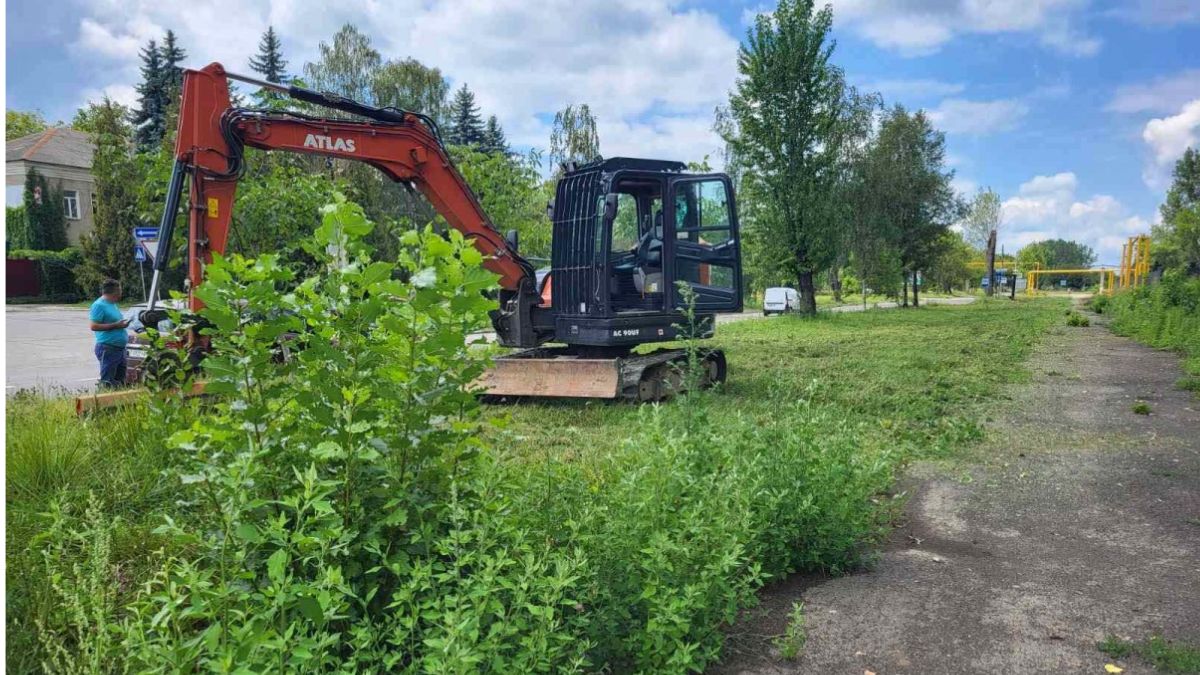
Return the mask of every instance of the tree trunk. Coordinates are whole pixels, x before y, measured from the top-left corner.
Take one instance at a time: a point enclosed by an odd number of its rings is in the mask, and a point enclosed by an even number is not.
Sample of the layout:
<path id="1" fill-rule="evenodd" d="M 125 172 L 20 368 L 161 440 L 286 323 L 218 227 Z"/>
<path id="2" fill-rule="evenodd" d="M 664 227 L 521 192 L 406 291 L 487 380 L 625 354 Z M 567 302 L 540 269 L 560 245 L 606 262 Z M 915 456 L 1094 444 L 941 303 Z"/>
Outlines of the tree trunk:
<path id="1" fill-rule="evenodd" d="M 919 272 L 914 270 L 912 273 L 912 283 L 913 307 L 919 307 L 919 283 L 918 285 Z"/>
<path id="2" fill-rule="evenodd" d="M 803 271 L 798 274 L 798 282 L 801 304 L 800 310 L 802 314 L 816 315 L 816 308 L 814 278 L 813 272 L 809 271 Z"/>
<path id="3" fill-rule="evenodd" d="M 996 241 L 997 233 L 994 229 L 989 232 L 986 255 L 986 262 L 988 286 L 986 290 L 986 295 L 990 297 L 994 295 L 995 269 L 995 255 Z"/>
<path id="4" fill-rule="evenodd" d="M 908 296 L 908 284 L 909 278 L 907 273 L 903 273 L 902 276 L 903 281 L 902 288 L 902 299 L 901 306 L 905 308 L 909 307 Z"/>
<path id="5" fill-rule="evenodd" d="M 839 267 L 835 264 L 830 271 L 830 283 L 834 298 L 835 304 L 842 304 L 842 285 L 840 279 Z"/>

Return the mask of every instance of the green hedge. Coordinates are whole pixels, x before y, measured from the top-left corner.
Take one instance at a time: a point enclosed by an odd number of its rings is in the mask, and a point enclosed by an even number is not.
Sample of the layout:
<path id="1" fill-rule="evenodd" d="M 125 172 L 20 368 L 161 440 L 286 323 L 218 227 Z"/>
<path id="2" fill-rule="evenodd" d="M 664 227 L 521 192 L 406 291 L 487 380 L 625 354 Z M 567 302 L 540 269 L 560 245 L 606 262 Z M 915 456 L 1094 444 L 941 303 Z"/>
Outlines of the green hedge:
<path id="1" fill-rule="evenodd" d="M 1138 288 L 1118 294 L 1101 304 L 1097 309 L 1113 317 L 1112 327 L 1117 332 L 1155 347 L 1173 349 L 1181 352 L 1186 357 L 1185 368 L 1192 376 L 1200 376 L 1200 277 L 1190 277 L 1179 271 L 1168 271 L 1159 284 Z"/>
<path id="2" fill-rule="evenodd" d="M 78 284 L 75 277 L 75 268 L 83 261 L 80 249 L 72 247 L 60 251 L 26 250 L 21 249 L 8 251 L 7 259 L 27 259 L 37 262 L 40 274 L 41 292 L 40 298 L 62 301 L 76 301 L 88 295 Z"/>

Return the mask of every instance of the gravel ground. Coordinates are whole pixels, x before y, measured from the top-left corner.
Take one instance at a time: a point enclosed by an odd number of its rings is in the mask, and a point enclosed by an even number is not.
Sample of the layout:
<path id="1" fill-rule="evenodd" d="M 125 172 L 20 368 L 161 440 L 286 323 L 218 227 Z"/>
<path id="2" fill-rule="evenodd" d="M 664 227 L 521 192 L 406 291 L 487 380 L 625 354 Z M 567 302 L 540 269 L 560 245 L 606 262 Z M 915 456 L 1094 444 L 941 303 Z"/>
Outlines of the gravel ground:
<path id="1" fill-rule="evenodd" d="M 762 592 L 762 604 L 729 630 L 728 657 L 712 671 L 723 673 L 913 673 L 1101 673 L 1113 660 L 1095 647 L 1107 634 L 1142 640 L 1153 634 L 1200 645 L 1200 400 L 1173 385 L 1181 375 L 1178 357 L 1113 335 L 1092 317 L 1092 328 L 1055 328 L 1031 358 L 1032 383 L 1011 387 L 1009 400 L 997 405 L 988 442 L 961 461 L 913 466 L 899 486 L 910 495 L 903 520 L 868 571 L 832 580 L 798 576 Z M 783 634 L 793 602 L 805 603 L 808 635 L 804 653 L 794 661 L 783 661 L 772 646 L 772 636 Z M 1127 675 L 1152 672 L 1145 663 L 1133 658 L 1116 662 Z M 1151 415 L 1134 414 L 1136 401 L 1149 403 Z"/>

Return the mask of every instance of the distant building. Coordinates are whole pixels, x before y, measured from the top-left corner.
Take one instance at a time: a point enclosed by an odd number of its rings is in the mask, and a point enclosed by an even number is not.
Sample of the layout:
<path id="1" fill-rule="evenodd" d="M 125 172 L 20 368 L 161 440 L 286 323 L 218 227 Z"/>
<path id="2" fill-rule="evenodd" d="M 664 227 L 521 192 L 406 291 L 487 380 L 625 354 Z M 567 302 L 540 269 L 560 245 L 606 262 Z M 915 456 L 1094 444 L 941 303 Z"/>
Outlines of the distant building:
<path id="1" fill-rule="evenodd" d="M 51 184 L 62 189 L 67 228 L 67 238 L 71 245 L 77 245 L 82 235 L 92 230 L 96 205 L 95 182 L 91 171 L 95 147 L 88 134 L 65 127 L 54 127 L 41 132 L 11 140 L 6 142 L 6 206 L 19 206 L 23 201 L 26 176 L 31 167 L 35 169 Z"/>

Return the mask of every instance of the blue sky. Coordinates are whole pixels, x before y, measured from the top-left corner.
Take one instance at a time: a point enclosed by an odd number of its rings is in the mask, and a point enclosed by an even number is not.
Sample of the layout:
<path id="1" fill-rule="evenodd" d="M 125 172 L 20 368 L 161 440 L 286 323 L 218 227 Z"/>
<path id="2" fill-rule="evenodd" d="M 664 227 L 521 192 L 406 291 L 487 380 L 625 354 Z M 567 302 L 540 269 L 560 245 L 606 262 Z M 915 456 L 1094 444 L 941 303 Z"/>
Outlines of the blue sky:
<path id="1" fill-rule="evenodd" d="M 294 74 L 345 20 L 369 34 L 385 58 L 415 57 L 474 89 L 486 113 L 497 114 L 514 143 L 545 148 L 553 112 L 569 102 L 589 102 L 599 117 L 602 152 L 690 160 L 718 154 L 719 142 L 711 132 L 712 108 L 723 103 L 736 77 L 735 50 L 754 14 L 772 4 L 658 0 L 459 0 L 350 0 L 336 4 L 293 0 L 55 0 L 52 12 L 45 1 L 11 0 L 7 3 L 7 107 L 40 110 L 51 120 L 69 119 L 79 105 L 106 94 L 124 102 L 133 100 L 140 46 L 172 27 L 196 66 L 219 59 L 231 70 L 242 70 L 268 23 L 279 31 Z M 1083 241 L 1097 249 L 1101 262 L 1114 263 L 1124 237 L 1149 230 L 1169 179 L 1169 168 L 1186 146 L 1200 144 L 1200 0 L 835 0 L 836 61 L 857 86 L 882 92 L 887 102 L 926 109 L 947 135 L 949 158 L 964 194 L 989 185 L 1005 200 L 1000 242 L 1009 251 L 1038 238 L 1057 236 Z"/>

